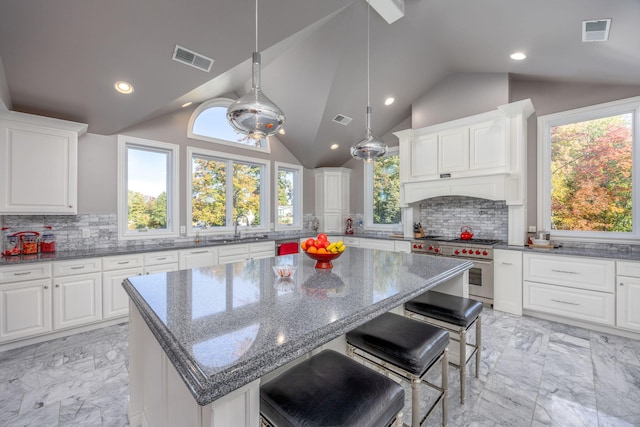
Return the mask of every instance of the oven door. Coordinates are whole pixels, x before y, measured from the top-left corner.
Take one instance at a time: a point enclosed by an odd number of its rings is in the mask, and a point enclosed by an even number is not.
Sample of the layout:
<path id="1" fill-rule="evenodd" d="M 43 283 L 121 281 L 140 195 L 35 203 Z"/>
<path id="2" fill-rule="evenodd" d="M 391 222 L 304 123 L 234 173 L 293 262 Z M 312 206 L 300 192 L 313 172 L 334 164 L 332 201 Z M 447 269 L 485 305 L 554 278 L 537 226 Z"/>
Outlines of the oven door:
<path id="1" fill-rule="evenodd" d="M 473 260 L 473 266 L 469 271 L 469 293 L 470 297 L 491 305 L 493 304 L 493 295 L 494 291 L 493 280 L 493 261 L 487 261 Z"/>

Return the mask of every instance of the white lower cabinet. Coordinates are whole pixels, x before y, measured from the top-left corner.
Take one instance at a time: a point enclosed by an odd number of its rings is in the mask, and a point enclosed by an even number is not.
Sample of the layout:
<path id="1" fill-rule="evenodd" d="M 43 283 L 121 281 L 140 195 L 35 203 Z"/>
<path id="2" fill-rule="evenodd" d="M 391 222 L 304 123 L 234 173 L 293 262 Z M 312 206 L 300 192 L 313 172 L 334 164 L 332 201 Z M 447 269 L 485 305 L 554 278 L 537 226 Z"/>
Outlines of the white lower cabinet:
<path id="1" fill-rule="evenodd" d="M 217 247 L 207 247 L 209 248 L 187 249 L 179 251 L 179 269 L 189 269 L 209 266 L 218 264 L 218 251 Z"/>
<path id="2" fill-rule="evenodd" d="M 640 311 L 637 306 L 640 302 L 640 263 L 636 262 L 617 261 L 617 279 L 616 300 L 617 304 L 616 321 L 616 326 L 622 328 L 637 332 L 640 332 Z"/>
<path id="3" fill-rule="evenodd" d="M 103 267 L 102 278 L 103 284 L 102 301 L 103 319 L 108 319 L 126 316 L 128 313 L 129 297 L 122 286 L 122 282 L 127 278 L 143 274 L 143 254 L 136 254 L 134 255 L 126 255 L 103 258 Z"/>
<path id="4" fill-rule="evenodd" d="M 51 279 L 47 278 L 0 285 L 0 342 L 10 341 L 50 332 L 52 328 L 51 313 Z"/>
<path id="5" fill-rule="evenodd" d="M 162 252 L 144 253 L 144 274 L 152 274 L 176 271 L 179 269 L 179 264 L 178 251 L 166 251 Z"/>
<path id="6" fill-rule="evenodd" d="M 523 288 L 523 309 L 556 315 L 572 319 L 611 326 L 615 325 L 616 316 L 615 273 L 615 261 L 595 258 L 537 254 L 530 254 L 524 253 Z"/>
<path id="7" fill-rule="evenodd" d="M 522 273 L 523 271 L 522 252 L 518 251 L 502 250 L 496 249 L 494 253 L 494 309 L 496 310 L 518 315 L 522 315 L 523 300 L 523 286 Z"/>
<path id="8" fill-rule="evenodd" d="M 54 278 L 53 309 L 53 329 L 61 329 L 82 325 L 102 320 L 102 280 L 101 273 L 92 273 L 72 276 Z"/>

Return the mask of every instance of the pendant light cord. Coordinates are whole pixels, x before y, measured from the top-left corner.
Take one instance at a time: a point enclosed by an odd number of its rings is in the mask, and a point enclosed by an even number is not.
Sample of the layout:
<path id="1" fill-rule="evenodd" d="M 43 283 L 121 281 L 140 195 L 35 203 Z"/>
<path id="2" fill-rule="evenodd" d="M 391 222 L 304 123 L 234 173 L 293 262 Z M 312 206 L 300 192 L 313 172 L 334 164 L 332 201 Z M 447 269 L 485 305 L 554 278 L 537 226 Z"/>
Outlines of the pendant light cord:
<path id="1" fill-rule="evenodd" d="M 258 52 L 258 0 L 256 0 L 255 5 L 255 52 Z"/>
<path id="2" fill-rule="evenodd" d="M 367 106 L 370 107 L 370 5 L 369 0 L 367 0 L 367 10 L 368 8 L 367 15 Z"/>

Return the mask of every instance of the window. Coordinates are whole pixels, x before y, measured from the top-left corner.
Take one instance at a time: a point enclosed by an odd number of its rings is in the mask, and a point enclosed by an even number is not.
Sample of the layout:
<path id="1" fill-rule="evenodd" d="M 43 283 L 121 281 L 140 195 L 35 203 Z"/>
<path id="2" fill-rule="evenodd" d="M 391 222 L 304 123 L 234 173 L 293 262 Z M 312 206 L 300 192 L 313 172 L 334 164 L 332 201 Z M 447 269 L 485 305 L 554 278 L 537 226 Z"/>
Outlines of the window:
<path id="1" fill-rule="evenodd" d="M 301 166 L 275 162 L 276 178 L 275 205 L 277 209 L 275 227 L 277 229 L 302 229 L 302 175 L 303 169 Z"/>
<path id="2" fill-rule="evenodd" d="M 370 229 L 397 229 L 401 222 L 400 195 L 399 162 L 398 147 L 389 149 L 386 156 L 373 162 L 368 162 L 364 164 L 365 179 L 365 213 L 366 227 Z"/>
<path id="3" fill-rule="evenodd" d="M 233 127 L 228 123 L 226 115 L 227 109 L 234 101 L 230 99 L 222 98 L 218 98 L 205 102 L 195 109 L 190 119 L 188 129 L 188 138 L 197 139 L 211 142 L 270 153 L 270 149 L 267 138 L 256 140 L 244 135 L 237 133 Z"/>
<path id="4" fill-rule="evenodd" d="M 179 146 L 172 144 L 120 135 L 118 139 L 118 234 L 120 239 L 166 238 L 178 236 L 177 170 Z"/>
<path id="5" fill-rule="evenodd" d="M 202 232 L 210 234 L 217 232 L 229 232 L 234 230 L 235 221 L 239 220 L 241 226 L 251 225 L 253 230 L 269 230 L 269 182 L 270 170 L 268 161 L 189 147 L 187 151 L 190 162 L 187 181 L 189 186 L 188 191 L 191 201 L 187 206 L 187 210 L 189 233 Z"/>
<path id="6" fill-rule="evenodd" d="M 538 119 L 539 159 L 538 171 L 539 181 L 538 217 L 543 228 L 556 237 L 587 239 L 627 239 L 640 237 L 634 205 L 640 186 L 634 184 L 636 178 L 637 152 L 634 148 L 638 141 L 638 121 L 640 109 L 640 97 L 543 116 Z"/>

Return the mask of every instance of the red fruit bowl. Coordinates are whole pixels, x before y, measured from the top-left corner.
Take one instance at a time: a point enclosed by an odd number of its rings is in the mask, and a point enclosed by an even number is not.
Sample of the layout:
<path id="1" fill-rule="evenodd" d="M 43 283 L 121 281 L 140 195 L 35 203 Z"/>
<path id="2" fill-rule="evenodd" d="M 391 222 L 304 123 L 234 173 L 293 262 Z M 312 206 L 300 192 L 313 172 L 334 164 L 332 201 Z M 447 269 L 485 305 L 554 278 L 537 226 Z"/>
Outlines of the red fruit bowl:
<path id="1" fill-rule="evenodd" d="M 343 252 L 339 252 L 335 254 L 330 253 L 324 254 L 310 253 L 304 250 L 304 252 L 310 259 L 316 260 L 315 269 L 332 269 L 333 265 L 331 261 L 338 258 Z"/>

